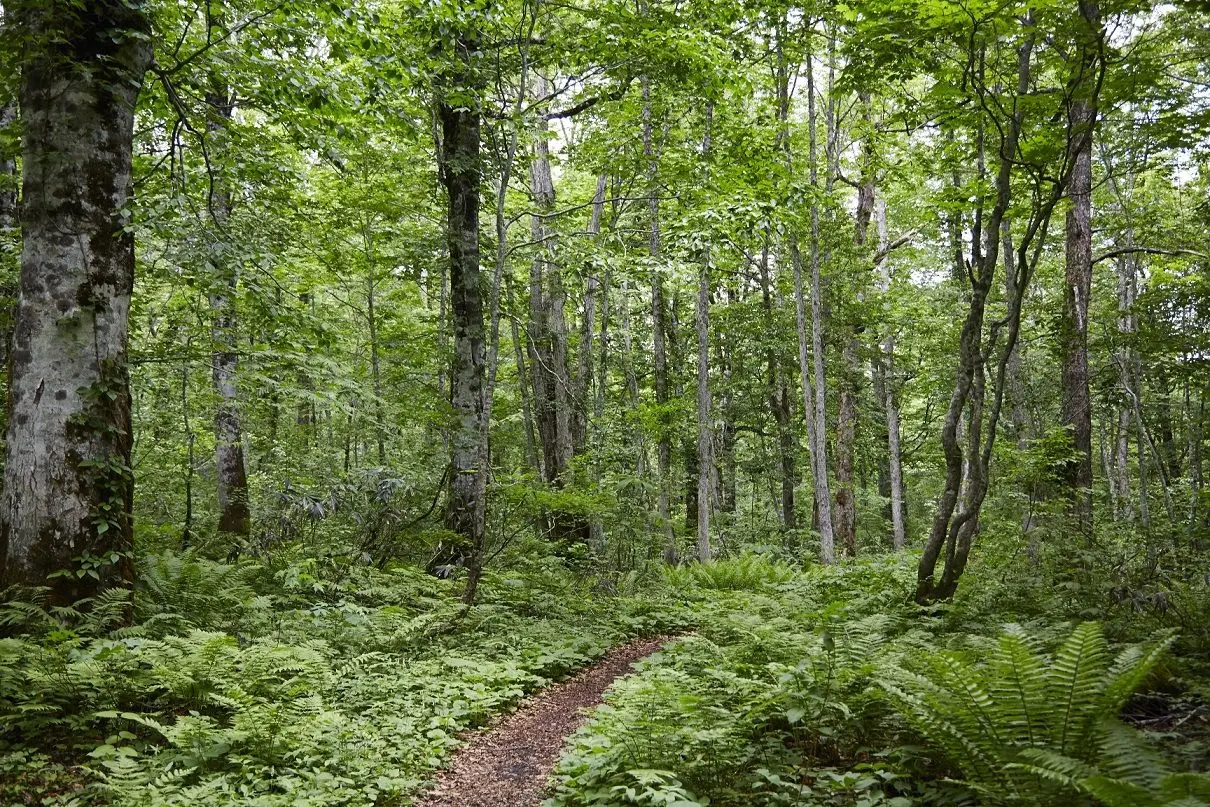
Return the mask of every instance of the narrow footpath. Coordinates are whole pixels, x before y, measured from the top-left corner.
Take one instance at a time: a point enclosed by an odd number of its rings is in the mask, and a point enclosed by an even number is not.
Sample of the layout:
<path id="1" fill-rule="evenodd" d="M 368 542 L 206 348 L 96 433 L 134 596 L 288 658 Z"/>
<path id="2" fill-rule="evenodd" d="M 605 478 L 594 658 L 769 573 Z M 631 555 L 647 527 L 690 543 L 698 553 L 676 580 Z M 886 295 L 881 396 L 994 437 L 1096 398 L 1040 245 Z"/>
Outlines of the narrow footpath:
<path id="1" fill-rule="evenodd" d="M 451 765 L 438 776 L 435 787 L 416 801 L 416 807 L 537 807 L 566 740 L 586 719 L 588 710 L 600 703 L 604 693 L 615 680 L 630 673 L 633 663 L 658 651 L 671 637 L 639 640 L 614 648 L 599 661 L 565 681 L 549 686 L 521 703 L 518 709 L 475 735 L 454 754 Z"/>

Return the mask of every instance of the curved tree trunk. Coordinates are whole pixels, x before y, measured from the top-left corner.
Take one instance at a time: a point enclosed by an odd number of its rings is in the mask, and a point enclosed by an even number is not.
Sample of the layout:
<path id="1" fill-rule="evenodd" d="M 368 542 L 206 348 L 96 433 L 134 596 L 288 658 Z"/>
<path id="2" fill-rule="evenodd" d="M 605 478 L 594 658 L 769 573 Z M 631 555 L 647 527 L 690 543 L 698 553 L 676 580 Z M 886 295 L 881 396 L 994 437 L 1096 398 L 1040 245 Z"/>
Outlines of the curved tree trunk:
<path id="1" fill-rule="evenodd" d="M 29 44 L 22 67 L 23 183 L 21 278 L 13 341 L 3 493 L 0 499 L 0 548 L 4 560 L 0 584 L 52 585 L 52 601 L 63 604 L 114 585 L 130 585 L 133 575 L 130 507 L 132 500 L 130 396 L 127 363 L 128 318 L 134 274 L 134 237 L 123 230 L 130 195 L 134 109 L 151 56 L 150 27 L 143 5 L 125 0 L 101 0 L 84 5 L 28 2 L 9 8 Z M 88 563 L 97 575 L 48 577 L 55 572 L 78 567 Z"/>

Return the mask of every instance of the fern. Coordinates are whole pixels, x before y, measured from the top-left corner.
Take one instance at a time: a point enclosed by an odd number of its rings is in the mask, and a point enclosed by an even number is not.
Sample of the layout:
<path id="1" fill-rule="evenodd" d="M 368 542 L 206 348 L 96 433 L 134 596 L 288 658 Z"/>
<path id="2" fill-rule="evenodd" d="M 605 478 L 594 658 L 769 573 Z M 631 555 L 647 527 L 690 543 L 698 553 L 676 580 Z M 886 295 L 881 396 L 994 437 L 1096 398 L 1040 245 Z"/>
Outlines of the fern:
<path id="1" fill-rule="evenodd" d="M 1144 746 L 1138 734 L 1115 719 L 1126 698 L 1140 685 L 1171 643 L 1170 635 L 1149 646 L 1127 648 L 1111 661 L 1109 647 L 1098 625 L 1087 622 L 1076 627 L 1051 656 L 1043 654 L 1038 643 L 1020 626 L 1010 626 L 1001 637 L 987 662 L 979 665 L 953 652 L 917 653 L 907 669 L 888 665 L 879 684 L 892 703 L 926 740 L 936 746 L 990 802 L 1052 803 L 1079 793 L 1098 798 L 1116 788 L 1123 793 L 1136 789 L 1157 797 L 1167 774 L 1158 758 Z M 1134 807 L 1150 802 L 1135 800 Z"/>

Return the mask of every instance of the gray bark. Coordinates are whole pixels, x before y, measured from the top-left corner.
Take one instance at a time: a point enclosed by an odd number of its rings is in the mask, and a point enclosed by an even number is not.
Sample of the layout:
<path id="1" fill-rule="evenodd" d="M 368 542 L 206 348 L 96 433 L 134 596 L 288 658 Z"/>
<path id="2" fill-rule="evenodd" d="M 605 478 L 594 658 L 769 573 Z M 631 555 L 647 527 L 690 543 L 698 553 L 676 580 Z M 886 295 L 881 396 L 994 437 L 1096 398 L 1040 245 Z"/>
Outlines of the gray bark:
<path id="1" fill-rule="evenodd" d="M 710 504 L 713 433 L 711 426 L 711 397 L 709 383 L 709 332 L 710 278 L 710 254 L 708 246 L 704 251 L 699 267 L 695 319 L 698 352 L 697 363 L 698 468 L 697 489 L 697 552 L 699 561 L 709 561 L 711 557 L 710 532 Z M 709 165 L 711 146 L 711 130 L 713 103 L 709 102 L 706 108 L 706 129 L 703 142 L 702 159 Z"/>
<path id="2" fill-rule="evenodd" d="M 218 533 L 246 538 L 252 528 L 238 398 L 238 319 L 233 298 L 237 292 L 239 277 L 238 261 L 231 255 L 231 239 L 229 224 L 231 203 L 230 180 L 220 159 L 218 168 L 212 168 L 211 189 L 208 205 L 213 230 L 211 259 L 215 270 L 208 299 L 211 312 L 212 362 L 212 380 L 218 399 L 214 420 L 217 490 L 219 509 Z M 233 113 L 233 103 L 228 89 L 216 82 L 206 97 L 210 115 L 207 125 L 207 135 L 215 155 L 221 155 L 226 146 L 227 132 Z"/>
<path id="3" fill-rule="evenodd" d="M 666 338 L 666 307 L 661 273 L 655 263 L 659 258 L 661 249 L 660 226 L 660 200 L 657 187 L 658 165 L 654 149 L 651 94 L 649 81 L 645 76 L 642 83 L 643 104 L 642 111 L 642 132 L 644 155 L 647 161 L 647 186 L 649 215 L 648 252 L 651 262 L 651 299 L 653 346 L 654 380 L 656 403 L 662 414 L 669 399 L 669 386 Z M 661 417 L 657 444 L 658 484 L 657 515 L 665 537 L 664 560 L 672 564 L 677 558 L 676 540 L 670 515 L 671 437 L 668 426 Z"/>
<path id="4" fill-rule="evenodd" d="M 0 497 L 0 584 L 51 585 L 53 602 L 64 604 L 114 585 L 129 585 L 133 579 L 131 517 L 132 496 L 130 395 L 127 364 L 128 320 L 134 273 L 134 237 L 124 230 L 130 196 L 134 109 L 151 56 L 150 28 L 143 4 L 103 0 L 80 7 L 66 3 L 24 3 L 11 10 L 26 44 L 21 92 L 23 160 L 22 251 L 20 287 L 13 338 L 3 493 Z M 54 572 L 79 569 L 81 560 L 95 565 L 96 575 L 48 577 Z"/>
<path id="5" fill-rule="evenodd" d="M 806 330 L 806 315 L 801 260 L 796 241 L 791 244 L 795 288 L 799 351 L 805 414 L 808 420 L 808 435 L 813 468 L 815 501 L 819 513 L 820 557 L 823 564 L 835 563 L 835 545 L 828 475 L 825 382 L 823 347 L 823 318 L 820 246 L 819 207 L 813 204 L 811 211 L 810 267 L 811 277 L 810 360 Z M 818 187 L 816 156 L 816 104 L 813 68 L 809 56 L 807 62 L 808 93 L 809 175 L 811 186 Z"/>
<path id="6" fill-rule="evenodd" d="M 12 336 L 19 268 L 20 239 L 18 221 L 18 204 L 17 191 L 19 179 L 16 162 L 16 152 L 0 151 L 0 368 L 7 367 L 9 348 Z M 0 103 L 0 133 L 6 132 L 17 125 L 17 108 L 16 99 L 6 99 Z"/>
<path id="7" fill-rule="evenodd" d="M 530 171 L 531 189 L 537 213 L 531 217 L 531 237 L 538 250 L 531 265 L 530 294 L 529 347 L 533 374 L 535 410 L 544 460 L 544 482 L 556 488 L 565 487 L 570 481 L 574 448 L 568 367 L 568 339 L 565 315 L 565 296 L 560 267 L 551 259 L 555 252 L 555 231 L 548 225 L 547 216 L 554 207 L 555 197 L 547 139 L 547 126 L 544 119 L 535 132 L 534 153 Z M 552 536 L 560 541 L 587 539 L 587 524 L 564 513 L 554 512 L 549 515 Z M 537 89 L 538 97 L 545 97 L 549 91 L 547 81 L 540 77 Z"/>
<path id="8" fill-rule="evenodd" d="M 894 352 L 895 346 L 893 329 L 888 328 L 881 344 L 881 355 L 879 364 L 883 393 L 881 402 L 885 411 L 887 430 L 889 486 L 892 527 L 892 542 L 895 550 L 903 550 L 906 545 L 905 496 L 902 472 L 901 432 L 899 406 L 894 383 Z M 891 278 L 891 267 L 885 253 L 888 243 L 888 234 L 885 201 L 877 205 L 876 214 L 880 248 L 883 258 L 879 264 L 880 291 L 885 295 L 890 292 Z"/>

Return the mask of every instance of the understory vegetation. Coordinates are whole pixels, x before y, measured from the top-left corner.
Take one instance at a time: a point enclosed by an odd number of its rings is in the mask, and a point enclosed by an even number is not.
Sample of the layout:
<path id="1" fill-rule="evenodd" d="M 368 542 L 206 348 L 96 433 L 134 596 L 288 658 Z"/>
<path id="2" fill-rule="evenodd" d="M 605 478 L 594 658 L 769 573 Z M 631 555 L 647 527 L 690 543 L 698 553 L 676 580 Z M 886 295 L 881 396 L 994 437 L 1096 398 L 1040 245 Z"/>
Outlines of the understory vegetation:
<path id="1" fill-rule="evenodd" d="M 630 636 L 676 637 L 617 686 L 567 747 L 558 766 L 550 805 L 796 805 L 1210 805 L 1210 747 L 1205 632 L 1172 630 L 1183 603 L 1181 591 L 1162 591 L 1171 607 L 1142 611 L 1132 602 L 1113 603 L 1096 584 L 1107 569 L 1085 569 L 1083 593 L 1006 576 L 992 564 L 972 571 L 979 594 L 922 610 L 909 596 L 914 560 L 909 554 L 801 569 L 775 557 L 747 554 L 702 565 L 663 568 L 658 562 L 624 575 L 586 574 L 529 543 L 483 581 L 480 601 L 468 608 L 457 599 L 457 584 L 404 565 L 387 569 L 287 551 L 263 561 L 216 562 L 194 553 L 165 552 L 143 558 L 132 624 L 122 595 L 73 609 L 46 607 L 34 599 L 11 601 L 0 618 L 14 638 L 0 639 L 0 800 L 18 804 L 214 805 L 407 804 L 459 743 L 459 734 L 514 706 L 526 694 L 583 666 Z"/>

